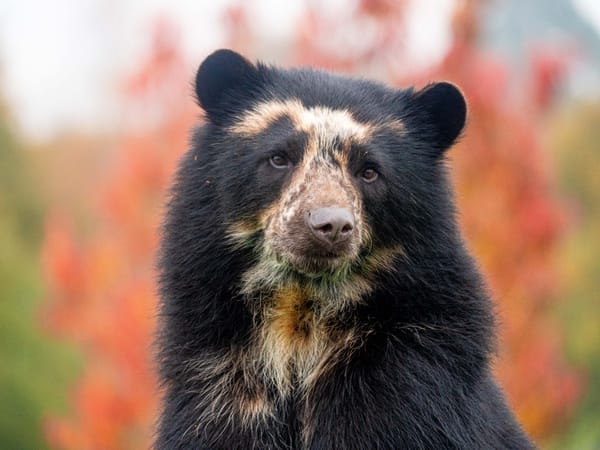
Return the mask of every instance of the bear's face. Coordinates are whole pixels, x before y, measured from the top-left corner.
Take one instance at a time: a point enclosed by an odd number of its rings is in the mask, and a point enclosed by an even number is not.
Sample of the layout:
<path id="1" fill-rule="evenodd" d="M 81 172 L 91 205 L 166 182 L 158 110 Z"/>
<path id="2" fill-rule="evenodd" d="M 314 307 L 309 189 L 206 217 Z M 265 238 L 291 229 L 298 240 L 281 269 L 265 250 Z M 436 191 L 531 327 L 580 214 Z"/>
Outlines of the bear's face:
<path id="1" fill-rule="evenodd" d="M 333 272 L 355 261 L 368 240 L 369 232 L 363 213 L 361 190 L 378 181 L 378 170 L 375 162 L 364 157 L 371 127 L 355 120 L 349 112 L 322 107 L 306 107 L 297 99 L 283 101 L 269 101 L 257 104 L 253 109 L 241 115 L 229 129 L 229 133 L 253 141 L 260 133 L 270 137 L 256 170 L 263 181 L 277 180 L 279 187 L 277 198 L 263 210 L 257 211 L 254 231 L 263 231 L 265 257 L 273 259 L 301 273 L 310 274 Z M 246 240 L 243 229 L 248 226 L 242 220 L 229 229 L 234 239 Z"/>
<path id="2" fill-rule="evenodd" d="M 393 258 L 406 253 L 410 233 L 419 233 L 419 224 L 435 214 L 436 199 L 446 192 L 445 178 L 439 176 L 439 157 L 460 133 L 465 119 L 465 103 L 459 91 L 447 82 L 433 85 L 420 92 L 391 90 L 371 83 L 376 98 L 365 101 L 351 91 L 365 89 L 365 82 L 349 81 L 346 87 L 331 87 L 341 80 L 321 73 L 322 79 L 253 65 L 237 54 L 229 51 L 219 51 L 208 57 L 199 70 L 196 82 L 197 95 L 210 123 L 209 136 L 221 174 L 218 181 L 227 237 L 232 246 L 251 248 L 257 261 L 243 278 L 247 293 L 310 279 L 329 289 L 345 285 L 348 296 L 357 298 L 369 290 L 369 273 L 389 267 Z M 335 89 L 348 89 L 345 101 L 338 101 Z"/>

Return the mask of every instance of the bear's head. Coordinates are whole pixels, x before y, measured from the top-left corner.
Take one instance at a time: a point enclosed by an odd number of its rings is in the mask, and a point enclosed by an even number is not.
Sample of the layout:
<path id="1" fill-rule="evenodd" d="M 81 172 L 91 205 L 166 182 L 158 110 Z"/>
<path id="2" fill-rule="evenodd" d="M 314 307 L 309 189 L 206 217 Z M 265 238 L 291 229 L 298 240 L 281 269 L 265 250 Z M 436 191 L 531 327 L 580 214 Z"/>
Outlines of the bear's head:
<path id="1" fill-rule="evenodd" d="M 282 70 L 250 62 L 235 52 L 221 49 L 209 56 L 198 69 L 195 87 L 198 101 L 207 114 L 201 158 L 214 181 L 219 219 L 224 225 L 225 238 L 232 248 L 249 250 L 252 262 L 243 275 L 243 289 L 247 294 L 263 289 L 278 289 L 289 283 L 314 285 L 327 292 L 358 298 L 370 289 L 369 280 L 373 273 L 391 268 L 395 258 L 415 259 L 423 248 L 432 248 L 431 241 L 454 231 L 453 211 L 442 156 L 462 132 L 466 117 L 466 104 L 462 94 L 455 86 L 445 82 L 432 84 L 419 91 L 392 89 L 373 82 L 341 77 L 310 69 Z"/>

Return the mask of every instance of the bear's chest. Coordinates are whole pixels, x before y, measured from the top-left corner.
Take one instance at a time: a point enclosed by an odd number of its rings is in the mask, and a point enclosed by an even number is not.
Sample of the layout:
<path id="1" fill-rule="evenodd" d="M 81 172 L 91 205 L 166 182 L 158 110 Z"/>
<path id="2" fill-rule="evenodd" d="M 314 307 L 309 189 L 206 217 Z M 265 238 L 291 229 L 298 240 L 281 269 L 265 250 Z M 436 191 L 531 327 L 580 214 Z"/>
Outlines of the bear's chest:
<path id="1" fill-rule="evenodd" d="M 274 385 L 281 396 L 287 396 L 293 388 L 306 389 L 310 383 L 319 377 L 319 373 L 323 366 L 331 356 L 334 341 L 328 329 L 315 311 L 315 302 L 296 288 L 286 288 L 277 292 L 269 306 L 263 311 L 261 323 L 256 332 L 255 341 L 255 349 L 262 377 L 266 383 Z"/>
<path id="2" fill-rule="evenodd" d="M 291 408 L 294 421 L 303 424 L 303 413 L 311 404 L 314 390 L 348 354 L 360 340 L 360 334 L 352 327 L 342 327 L 324 319 L 314 300 L 299 289 L 288 288 L 279 290 L 263 308 L 255 323 L 253 333 L 244 346 L 231 348 L 216 358 L 204 360 L 202 373 L 196 373 L 195 380 L 202 380 L 207 390 L 203 391 L 201 408 L 212 415 L 216 411 L 222 411 L 226 419 L 239 418 L 244 424 L 255 426 L 274 420 L 280 424 L 288 421 Z"/>

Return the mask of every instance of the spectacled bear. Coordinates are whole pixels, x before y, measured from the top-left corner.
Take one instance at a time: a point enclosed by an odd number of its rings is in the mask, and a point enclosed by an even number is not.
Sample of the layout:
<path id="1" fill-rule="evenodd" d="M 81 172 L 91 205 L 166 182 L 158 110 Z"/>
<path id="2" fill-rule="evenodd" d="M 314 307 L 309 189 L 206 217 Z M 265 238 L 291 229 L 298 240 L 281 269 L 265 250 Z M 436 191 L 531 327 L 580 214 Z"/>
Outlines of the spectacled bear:
<path id="1" fill-rule="evenodd" d="M 467 107 L 462 93 L 449 82 L 433 83 L 421 90 L 390 88 L 378 83 L 309 69 L 286 70 L 252 62 L 231 50 L 220 50 L 207 57 L 198 70 L 195 87 L 198 102 L 206 114 L 206 123 L 194 132 L 192 146 L 179 165 L 164 223 L 160 257 L 161 326 L 158 337 L 160 374 L 165 394 L 155 444 L 156 449 L 528 449 L 534 447 L 515 419 L 491 373 L 490 362 L 494 349 L 494 316 L 484 283 L 460 236 L 444 156 L 464 129 Z"/>

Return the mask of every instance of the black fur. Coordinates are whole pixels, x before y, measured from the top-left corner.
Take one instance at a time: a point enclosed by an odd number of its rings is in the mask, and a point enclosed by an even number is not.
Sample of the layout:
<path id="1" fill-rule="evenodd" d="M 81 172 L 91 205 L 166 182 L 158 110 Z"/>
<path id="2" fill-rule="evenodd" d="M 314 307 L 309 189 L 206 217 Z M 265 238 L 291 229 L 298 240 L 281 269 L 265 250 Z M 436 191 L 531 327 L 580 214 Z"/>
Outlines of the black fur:
<path id="1" fill-rule="evenodd" d="M 446 83 L 435 84 L 422 91 L 395 90 L 373 82 L 342 77 L 311 69 L 285 70 L 260 65 L 254 66 L 233 52 L 219 51 L 207 59 L 200 68 L 196 88 L 200 104 L 206 109 L 208 122 L 194 133 L 192 148 L 183 158 L 174 184 L 163 231 L 160 265 L 161 325 L 158 341 L 160 346 L 160 375 L 166 391 L 156 441 L 156 449 L 523 449 L 534 448 L 507 407 L 502 393 L 492 378 L 489 364 L 494 350 L 494 323 L 491 304 L 480 274 L 465 248 L 455 221 L 455 212 L 442 154 L 458 137 L 465 123 L 466 105 L 458 89 Z M 197 372 L 209 354 L 227 355 L 251 345 L 252 332 L 260 324 L 253 308 L 239 291 L 242 275 L 257 261 L 254 246 L 234 246 L 227 240 L 227 224 L 253 217 L 277 199 L 289 176 L 271 174 L 260 161 L 287 136 L 276 128 L 247 140 L 230 134 L 226 127 L 258 101 L 299 98 L 303 105 L 349 110 L 360 123 L 379 124 L 395 118 L 404 124 L 405 133 L 377 132 L 367 145 L 371 161 L 381 173 L 377 183 L 357 186 L 373 239 L 367 252 L 400 244 L 406 253 L 394 259 L 392 266 L 372 275 L 374 290 L 359 302 L 342 309 L 329 325 L 333 333 L 348 329 L 357 330 L 358 340 L 327 368 L 309 390 L 295 389 L 288 397 L 278 397 L 272 386 L 255 379 L 275 406 L 272 416 L 244 425 L 232 415 L 208 411 L 202 396 L 219 384 L 219 370 Z M 241 380 L 244 374 L 235 372 L 230 379 Z M 361 165 L 358 155 L 349 164 Z M 257 243 L 262 237 L 259 232 L 253 239 Z"/>

